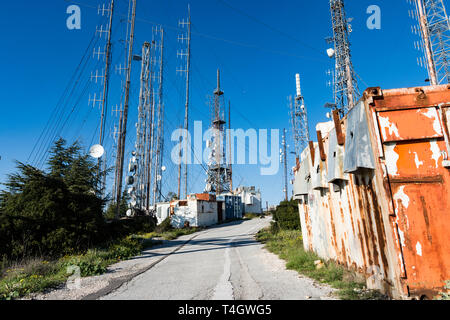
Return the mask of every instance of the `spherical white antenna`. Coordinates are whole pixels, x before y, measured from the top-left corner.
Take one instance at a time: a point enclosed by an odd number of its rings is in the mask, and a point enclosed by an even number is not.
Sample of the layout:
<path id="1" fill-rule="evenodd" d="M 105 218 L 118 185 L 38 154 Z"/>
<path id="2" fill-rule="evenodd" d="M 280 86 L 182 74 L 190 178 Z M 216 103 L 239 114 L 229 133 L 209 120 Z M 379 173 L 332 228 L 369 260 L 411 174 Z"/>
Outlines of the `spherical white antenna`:
<path id="1" fill-rule="evenodd" d="M 335 50 L 333 48 L 329 48 L 328 50 L 327 48 L 327 55 L 330 57 L 328 58 L 333 58 L 335 54 Z"/>
<path id="2" fill-rule="evenodd" d="M 95 145 L 94 145 L 90 148 L 89 153 L 90 156 L 97 159 L 102 157 L 105 151 L 102 145 L 97 144 Z"/>

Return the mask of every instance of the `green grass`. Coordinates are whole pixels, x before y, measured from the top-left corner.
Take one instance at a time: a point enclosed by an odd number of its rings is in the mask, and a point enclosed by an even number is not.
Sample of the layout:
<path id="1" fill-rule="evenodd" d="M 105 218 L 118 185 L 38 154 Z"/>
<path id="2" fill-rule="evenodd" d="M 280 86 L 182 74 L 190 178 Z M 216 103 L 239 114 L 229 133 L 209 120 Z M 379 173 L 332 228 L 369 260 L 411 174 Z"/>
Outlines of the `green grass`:
<path id="1" fill-rule="evenodd" d="M 21 298 L 29 294 L 43 292 L 49 289 L 55 288 L 66 282 L 68 278 L 73 274 L 66 269 L 70 266 L 79 266 L 81 277 L 100 275 L 106 272 L 108 266 L 123 260 L 127 260 L 141 253 L 141 251 L 162 243 L 160 240 L 154 240 L 154 238 L 162 238 L 168 240 L 172 240 L 184 235 L 191 234 L 200 230 L 199 228 L 186 228 L 184 229 L 174 229 L 157 232 L 133 235 L 127 237 L 116 241 L 103 248 L 91 249 L 83 254 L 66 256 L 54 261 L 46 261 L 43 259 L 31 259 L 17 263 L 11 263 L 3 260 L 1 263 L 0 274 L 0 300 L 9 300 Z"/>
<path id="2" fill-rule="evenodd" d="M 139 235 L 138 238 L 145 239 L 157 238 L 161 238 L 165 240 L 172 240 L 176 239 L 181 236 L 192 234 L 194 233 L 202 230 L 202 228 L 193 227 L 191 228 L 175 229 L 171 229 L 163 231 L 157 232 L 157 231 L 145 234 Z"/>
<path id="3" fill-rule="evenodd" d="M 262 216 L 264 217 L 266 215 L 262 214 L 261 215 L 250 213 L 246 213 L 248 214 L 244 214 L 243 219 L 244 220 L 250 220 L 254 219 L 259 218 Z"/>
<path id="4" fill-rule="evenodd" d="M 309 252 L 304 250 L 301 232 L 297 230 L 281 230 L 277 232 L 273 232 L 271 228 L 260 231 L 257 235 L 257 240 L 265 244 L 267 249 L 281 258 L 286 261 L 286 268 L 290 270 L 294 270 L 321 283 L 326 283 L 337 289 L 337 294 L 341 299 L 348 300 L 375 300 L 384 299 L 386 298 L 377 291 L 365 289 L 365 283 L 358 280 L 356 274 L 339 265 L 332 261 L 324 262 L 322 268 L 318 269 L 314 262 L 321 259 L 315 253 Z"/>

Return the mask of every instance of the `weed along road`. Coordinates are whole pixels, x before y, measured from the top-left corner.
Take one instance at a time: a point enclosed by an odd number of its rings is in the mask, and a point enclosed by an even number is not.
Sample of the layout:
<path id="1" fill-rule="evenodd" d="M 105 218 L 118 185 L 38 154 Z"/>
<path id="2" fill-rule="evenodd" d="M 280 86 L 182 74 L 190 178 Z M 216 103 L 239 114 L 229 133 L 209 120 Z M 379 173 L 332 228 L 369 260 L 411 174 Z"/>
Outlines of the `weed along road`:
<path id="1" fill-rule="evenodd" d="M 114 291 L 100 298 L 111 300 L 117 299 L 148 300 L 275 300 L 335 299 L 331 296 L 332 289 L 315 283 L 310 279 L 300 276 L 294 271 L 285 270 L 285 262 L 263 248 L 263 245 L 256 241 L 254 237 L 257 232 L 270 224 L 271 218 L 242 221 L 216 227 L 200 232 L 195 238 L 147 271 L 130 280 Z"/>

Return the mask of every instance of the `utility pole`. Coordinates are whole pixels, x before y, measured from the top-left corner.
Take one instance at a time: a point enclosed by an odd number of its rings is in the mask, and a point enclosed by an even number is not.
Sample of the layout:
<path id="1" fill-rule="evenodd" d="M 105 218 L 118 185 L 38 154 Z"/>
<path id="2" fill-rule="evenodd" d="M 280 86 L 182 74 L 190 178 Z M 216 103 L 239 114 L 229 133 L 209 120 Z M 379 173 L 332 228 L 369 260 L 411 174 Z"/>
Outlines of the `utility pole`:
<path id="1" fill-rule="evenodd" d="M 283 129 L 282 147 L 283 147 L 282 155 L 282 159 L 284 164 L 284 186 L 285 200 L 288 201 L 288 181 L 287 162 L 287 150 L 286 133 L 286 129 Z"/>
<path id="2" fill-rule="evenodd" d="M 422 43 L 425 53 L 426 63 L 429 76 L 430 84 L 434 85 L 450 83 L 450 24 L 443 1 L 441 0 L 415 0 L 416 10 L 416 15 L 420 25 Z"/>
<path id="3" fill-rule="evenodd" d="M 119 132 L 118 149 L 116 163 L 116 180 L 115 184 L 116 188 L 116 219 L 120 218 L 120 205 L 122 189 L 124 159 L 125 147 L 127 128 L 127 123 L 129 103 L 129 94 L 131 82 L 131 69 L 133 52 L 134 34 L 136 11 L 136 0 L 132 0 L 132 10 L 131 27 L 130 36 L 128 42 L 128 59 L 125 92 L 124 109 L 120 121 Z"/>
<path id="4" fill-rule="evenodd" d="M 185 195 L 187 199 L 188 191 L 188 146 L 189 114 L 189 103 L 190 81 L 190 66 L 191 44 L 191 20 L 190 7 L 188 4 L 188 19 L 186 23 L 184 19 L 178 23 L 183 28 L 187 26 L 187 34 L 178 36 L 178 40 L 182 43 L 186 42 L 187 47 L 186 51 L 182 50 L 179 52 L 177 52 L 177 56 L 182 58 L 186 56 L 186 64 L 184 69 L 178 69 L 177 72 L 184 73 L 186 76 L 186 91 L 185 106 L 184 129 L 186 134 L 185 139 L 185 150 L 184 155 L 185 161 L 184 184 Z M 182 167 L 181 154 L 180 156 L 179 173 L 179 177 L 178 196 L 180 200 L 181 194 L 181 172 L 182 174 L 181 165 Z"/>
<path id="5" fill-rule="evenodd" d="M 360 95 L 356 78 L 356 74 L 352 65 L 349 35 L 351 32 L 351 28 L 349 24 L 349 20 L 346 18 L 346 14 L 344 6 L 344 0 L 330 0 L 330 7 L 333 33 L 333 37 L 327 39 L 328 42 L 334 44 L 334 49 L 329 52 L 329 56 L 335 59 L 335 78 L 334 92 L 336 108 L 342 116 L 346 115 L 348 112 L 355 104 Z"/>
<path id="6" fill-rule="evenodd" d="M 300 156 L 304 149 L 307 148 L 309 141 L 309 130 L 308 123 L 307 110 L 304 102 L 304 98 L 301 91 L 300 76 L 299 74 L 296 74 L 296 96 L 294 101 L 292 101 L 292 97 L 289 97 L 291 112 L 291 119 L 293 130 L 293 138 L 295 145 L 295 150 L 296 158 L 297 162 L 301 160 Z"/>

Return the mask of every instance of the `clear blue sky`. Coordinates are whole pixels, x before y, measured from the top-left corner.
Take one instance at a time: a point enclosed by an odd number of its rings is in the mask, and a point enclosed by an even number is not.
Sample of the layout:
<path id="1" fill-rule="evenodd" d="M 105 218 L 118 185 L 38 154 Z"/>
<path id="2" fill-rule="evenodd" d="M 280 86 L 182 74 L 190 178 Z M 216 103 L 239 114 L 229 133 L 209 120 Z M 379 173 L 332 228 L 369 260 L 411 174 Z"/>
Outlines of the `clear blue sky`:
<path id="1" fill-rule="evenodd" d="M 142 43 L 151 39 L 152 23 L 162 24 L 166 31 L 165 93 L 167 125 L 166 154 L 169 155 L 173 145 L 169 135 L 183 121 L 183 79 L 174 71 L 183 63 L 175 57 L 177 50 L 183 48 L 176 40 L 178 33 L 178 20 L 187 16 L 187 4 L 191 4 L 192 26 L 192 55 L 191 120 L 202 120 L 205 127 L 211 117 L 206 98 L 215 87 L 216 68 L 222 69 L 222 87 L 234 110 L 232 117 L 232 128 L 278 129 L 289 128 L 287 96 L 295 93 L 295 73 L 301 73 L 302 87 L 309 113 L 311 136 L 317 122 L 326 121 L 323 105 L 331 100 L 331 88 L 326 86 L 328 79 L 326 71 L 334 66 L 326 54 L 327 45 L 324 39 L 332 34 L 328 1 L 284 0 L 225 0 L 231 7 L 218 0 L 166 0 L 162 1 L 138 0 L 137 11 L 135 54 L 139 54 Z M 0 51 L 1 75 L 0 81 L 1 103 L 0 130 L 0 182 L 14 169 L 14 160 L 26 162 L 35 144 L 87 47 L 99 20 L 96 8 L 101 0 L 62 1 L 38 1 L 17 0 L 1 2 L 0 23 L 2 47 Z M 420 53 L 414 49 L 413 42 L 418 38 L 410 32 L 414 21 L 407 15 L 411 7 L 405 0 L 346 0 L 348 18 L 353 16 L 352 51 L 354 67 L 364 82 L 360 82 L 361 92 L 368 86 L 379 86 L 386 89 L 425 85 L 426 71 L 418 66 L 416 60 Z M 87 97 L 101 90 L 92 83 L 80 98 L 73 115 L 61 135 L 71 142 L 79 136 L 86 147 L 94 141 L 100 110 L 88 106 Z M 282 169 L 277 176 L 259 176 L 259 166 L 235 166 L 235 185 L 254 185 L 262 189 L 264 203 L 277 204 L 283 197 Z M 117 13 L 114 24 L 114 65 L 124 60 L 122 46 L 125 23 L 120 21 L 126 16 L 128 0 L 117 0 Z M 128 152 L 132 148 L 137 105 L 139 64 L 134 62 L 131 109 L 129 123 Z M 82 30 L 68 30 L 66 26 L 66 8 L 71 4 L 79 4 L 82 11 Z M 366 8 L 374 3 L 382 9 L 382 30 L 368 30 Z M 198 165 L 190 170 L 190 192 L 202 192 L 206 175 Z M 168 160 L 163 193 L 176 190 L 176 169 Z M 121 95 L 118 75 L 114 74 L 110 97 L 111 106 L 119 104 Z M 86 75 L 95 70 L 95 59 L 86 66 Z M 295 163 L 291 154 L 290 167 Z"/>

